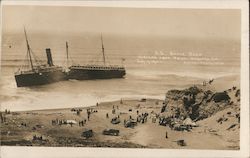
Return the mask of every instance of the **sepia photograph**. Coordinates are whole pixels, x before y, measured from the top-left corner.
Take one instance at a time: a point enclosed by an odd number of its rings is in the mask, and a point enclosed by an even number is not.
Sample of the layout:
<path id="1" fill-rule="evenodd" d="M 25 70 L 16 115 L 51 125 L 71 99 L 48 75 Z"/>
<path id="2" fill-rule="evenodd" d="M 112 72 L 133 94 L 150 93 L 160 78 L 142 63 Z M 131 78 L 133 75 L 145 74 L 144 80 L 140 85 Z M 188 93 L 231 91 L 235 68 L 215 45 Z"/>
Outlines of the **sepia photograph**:
<path id="1" fill-rule="evenodd" d="M 131 148 L 142 152 L 152 150 L 152 153 L 184 150 L 205 151 L 209 152 L 216 151 L 235 152 L 239 157 L 244 156 L 242 150 L 246 154 L 245 148 L 249 147 L 249 140 L 241 141 L 249 138 L 249 75 L 249 63 L 245 63 L 249 58 L 242 32 L 246 29 L 246 23 L 241 22 L 245 16 L 242 7 L 198 7 L 181 7 L 181 2 L 177 6 L 166 3 L 161 7 L 158 3 L 142 6 L 143 2 L 135 3 L 104 2 L 66 3 L 49 1 L 42 3 L 28 2 L 6 1 L 1 4 L 1 63 L 0 94 L 0 131 L 1 153 L 2 157 L 15 157 L 14 153 L 8 152 L 28 149 L 35 150 L 42 148 L 44 152 L 51 149 L 61 150 L 65 149 L 76 150 L 80 157 L 91 156 L 79 151 L 91 150 L 93 154 L 100 149 L 117 152 L 122 148 L 129 155 Z"/>

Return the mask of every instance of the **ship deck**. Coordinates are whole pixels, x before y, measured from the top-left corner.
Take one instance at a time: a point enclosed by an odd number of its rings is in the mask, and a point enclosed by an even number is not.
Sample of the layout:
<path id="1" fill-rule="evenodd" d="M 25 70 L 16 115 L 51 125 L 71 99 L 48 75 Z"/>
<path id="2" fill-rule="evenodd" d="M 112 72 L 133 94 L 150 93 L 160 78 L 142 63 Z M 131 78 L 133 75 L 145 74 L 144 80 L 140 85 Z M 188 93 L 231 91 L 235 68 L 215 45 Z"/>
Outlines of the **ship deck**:
<path id="1" fill-rule="evenodd" d="M 59 66 L 46 66 L 42 65 L 44 66 L 40 66 L 34 67 L 33 71 L 32 69 L 28 70 L 20 70 L 15 73 L 15 75 L 28 74 L 41 73 L 48 72 L 59 71 L 63 71 L 63 68 Z"/>
<path id="2" fill-rule="evenodd" d="M 82 65 L 84 66 L 78 65 L 73 65 L 68 68 L 73 69 L 77 69 L 92 70 L 118 70 L 122 71 L 126 69 L 122 66 L 110 65 L 109 66 L 103 65 Z"/>

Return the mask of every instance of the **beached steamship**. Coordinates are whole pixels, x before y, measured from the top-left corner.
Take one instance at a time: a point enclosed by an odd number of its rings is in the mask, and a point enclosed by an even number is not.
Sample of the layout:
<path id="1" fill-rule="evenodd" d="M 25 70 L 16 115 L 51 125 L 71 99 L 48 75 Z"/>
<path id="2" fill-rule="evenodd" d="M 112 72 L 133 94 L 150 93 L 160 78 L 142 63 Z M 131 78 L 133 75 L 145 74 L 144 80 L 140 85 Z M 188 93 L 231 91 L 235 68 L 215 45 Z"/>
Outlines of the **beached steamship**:
<path id="1" fill-rule="evenodd" d="M 126 73 L 124 66 L 110 65 L 106 64 L 104 48 L 102 37 L 101 38 L 102 43 L 103 65 L 72 65 L 68 67 L 68 71 L 64 70 L 61 66 L 54 65 L 50 48 L 46 49 L 47 60 L 47 64 L 33 63 L 37 60 L 32 61 L 32 51 L 30 47 L 25 29 L 24 30 L 26 40 L 27 50 L 27 60 L 29 64 L 29 69 L 25 70 L 19 69 L 15 74 L 15 78 L 17 86 L 18 87 L 32 86 L 41 85 L 47 84 L 64 80 L 74 79 L 77 80 L 106 79 L 119 78 L 123 78 Z M 68 61 L 68 45 L 66 41 L 67 63 Z"/>
<path id="2" fill-rule="evenodd" d="M 53 61 L 50 48 L 48 48 L 46 49 L 47 59 L 47 64 L 43 64 L 35 63 L 36 60 L 33 61 L 31 55 L 32 51 L 29 44 L 25 28 L 24 31 L 26 40 L 28 61 L 29 63 L 28 69 L 26 70 L 19 69 L 15 74 L 15 78 L 17 86 L 20 87 L 30 86 L 41 85 L 47 84 L 63 80 L 67 79 L 66 78 L 66 74 L 61 66 L 57 66 L 53 64 Z"/>

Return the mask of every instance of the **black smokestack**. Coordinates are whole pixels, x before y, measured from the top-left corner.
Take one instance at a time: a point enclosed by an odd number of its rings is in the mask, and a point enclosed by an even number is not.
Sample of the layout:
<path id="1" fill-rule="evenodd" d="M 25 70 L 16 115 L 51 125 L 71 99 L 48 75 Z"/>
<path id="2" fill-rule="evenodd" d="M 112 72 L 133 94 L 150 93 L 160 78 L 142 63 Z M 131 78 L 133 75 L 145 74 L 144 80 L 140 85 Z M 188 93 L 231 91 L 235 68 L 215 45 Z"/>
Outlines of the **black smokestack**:
<path id="1" fill-rule="evenodd" d="M 49 66 L 53 66 L 53 61 L 51 52 L 50 48 L 46 48 L 47 60 L 47 62 Z"/>

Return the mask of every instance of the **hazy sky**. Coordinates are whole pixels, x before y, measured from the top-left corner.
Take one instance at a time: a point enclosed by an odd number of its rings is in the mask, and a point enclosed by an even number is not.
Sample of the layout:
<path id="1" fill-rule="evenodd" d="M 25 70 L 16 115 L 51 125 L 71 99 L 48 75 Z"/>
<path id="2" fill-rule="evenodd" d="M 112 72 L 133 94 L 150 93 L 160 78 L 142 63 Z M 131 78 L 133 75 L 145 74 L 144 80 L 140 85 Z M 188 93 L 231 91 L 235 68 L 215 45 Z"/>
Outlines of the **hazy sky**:
<path id="1" fill-rule="evenodd" d="M 240 18 L 241 17 L 240 10 L 232 9 L 171 9 L 157 9 L 123 8 L 74 7 L 38 6 L 3 6 L 2 15 L 3 32 L 18 32 L 23 33 L 23 26 L 25 25 L 30 32 L 50 32 L 61 33 L 59 32 L 69 33 L 73 32 L 80 33 L 84 32 L 97 33 L 108 33 L 134 35 L 157 35 L 169 37 L 207 38 L 232 39 L 240 40 Z"/>

